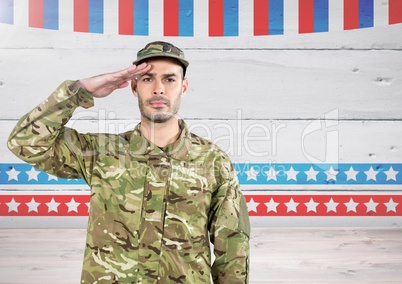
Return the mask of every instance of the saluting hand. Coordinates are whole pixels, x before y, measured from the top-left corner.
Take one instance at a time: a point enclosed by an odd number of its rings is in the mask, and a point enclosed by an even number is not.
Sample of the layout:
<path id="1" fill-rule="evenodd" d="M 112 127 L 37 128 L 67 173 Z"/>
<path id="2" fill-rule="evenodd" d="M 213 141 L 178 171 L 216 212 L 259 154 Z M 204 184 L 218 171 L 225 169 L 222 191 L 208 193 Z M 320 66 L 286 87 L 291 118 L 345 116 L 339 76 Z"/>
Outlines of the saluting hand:
<path id="1" fill-rule="evenodd" d="M 138 77 L 143 75 L 152 67 L 146 63 L 143 63 L 138 66 L 134 65 L 122 70 L 115 72 L 103 74 L 88 78 L 82 79 L 76 82 L 72 88 L 73 90 L 77 90 L 80 87 L 92 93 L 94 97 L 100 98 L 105 97 L 111 94 L 114 90 L 126 87 L 130 84 L 128 82 Z"/>

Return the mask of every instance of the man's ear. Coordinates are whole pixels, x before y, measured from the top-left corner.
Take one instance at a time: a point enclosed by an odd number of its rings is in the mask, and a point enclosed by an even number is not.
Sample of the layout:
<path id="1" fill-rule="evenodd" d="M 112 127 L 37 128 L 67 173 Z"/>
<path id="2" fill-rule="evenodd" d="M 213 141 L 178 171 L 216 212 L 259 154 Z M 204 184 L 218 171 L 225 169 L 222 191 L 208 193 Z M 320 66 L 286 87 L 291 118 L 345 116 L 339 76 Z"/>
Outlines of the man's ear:
<path id="1" fill-rule="evenodd" d="M 186 78 L 183 79 L 182 92 L 182 96 L 185 96 L 188 89 L 188 79 Z"/>
<path id="2" fill-rule="evenodd" d="M 136 97 L 138 96 L 137 87 L 137 81 L 138 80 L 134 79 L 132 80 L 131 81 L 131 89 L 133 93 Z"/>

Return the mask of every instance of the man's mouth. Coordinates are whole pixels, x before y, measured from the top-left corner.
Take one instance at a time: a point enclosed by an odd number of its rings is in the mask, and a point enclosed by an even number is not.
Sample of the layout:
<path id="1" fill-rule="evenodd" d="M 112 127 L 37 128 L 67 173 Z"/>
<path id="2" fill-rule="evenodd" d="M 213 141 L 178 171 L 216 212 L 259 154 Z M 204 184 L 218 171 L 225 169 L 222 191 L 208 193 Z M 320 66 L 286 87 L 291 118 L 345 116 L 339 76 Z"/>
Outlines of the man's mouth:
<path id="1" fill-rule="evenodd" d="M 151 107 L 156 108 L 161 108 L 166 106 L 167 104 L 167 102 L 163 101 L 155 100 L 157 101 L 152 101 L 149 103 Z"/>
<path id="2" fill-rule="evenodd" d="M 160 97 L 156 97 L 149 100 L 148 99 L 148 103 L 151 107 L 156 108 L 162 108 L 168 106 L 169 106 L 169 101 L 167 99 Z"/>

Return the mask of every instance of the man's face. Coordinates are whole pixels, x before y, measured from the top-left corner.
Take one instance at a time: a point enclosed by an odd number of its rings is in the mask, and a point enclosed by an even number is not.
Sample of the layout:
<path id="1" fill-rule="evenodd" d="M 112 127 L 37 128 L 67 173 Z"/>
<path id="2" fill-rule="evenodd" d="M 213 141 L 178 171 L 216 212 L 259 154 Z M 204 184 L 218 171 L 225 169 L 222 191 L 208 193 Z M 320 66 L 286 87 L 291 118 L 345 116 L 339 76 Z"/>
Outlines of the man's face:
<path id="1" fill-rule="evenodd" d="M 138 97 L 139 107 L 142 118 L 150 122 L 159 123 L 164 123 L 175 117 L 179 109 L 181 101 L 181 97 L 186 93 L 188 87 L 188 83 L 187 79 L 183 78 L 183 69 L 176 61 L 168 58 L 156 58 L 147 61 L 147 63 L 151 65 L 151 69 L 145 74 L 137 79 L 132 81 L 132 88 L 134 95 Z"/>

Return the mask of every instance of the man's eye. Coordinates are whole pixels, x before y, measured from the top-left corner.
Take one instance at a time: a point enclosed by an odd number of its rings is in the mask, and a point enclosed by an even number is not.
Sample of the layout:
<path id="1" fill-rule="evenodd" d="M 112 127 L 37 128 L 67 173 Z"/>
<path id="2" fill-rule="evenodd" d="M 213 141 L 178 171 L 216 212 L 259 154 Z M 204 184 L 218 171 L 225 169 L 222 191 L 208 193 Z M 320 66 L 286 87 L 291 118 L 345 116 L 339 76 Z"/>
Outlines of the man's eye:
<path id="1" fill-rule="evenodd" d="M 171 78 L 167 78 L 166 81 L 170 83 L 176 82 L 175 81 L 175 79 Z"/>
<path id="2" fill-rule="evenodd" d="M 141 80 L 145 82 L 150 82 L 152 79 L 148 77 L 145 77 Z"/>

